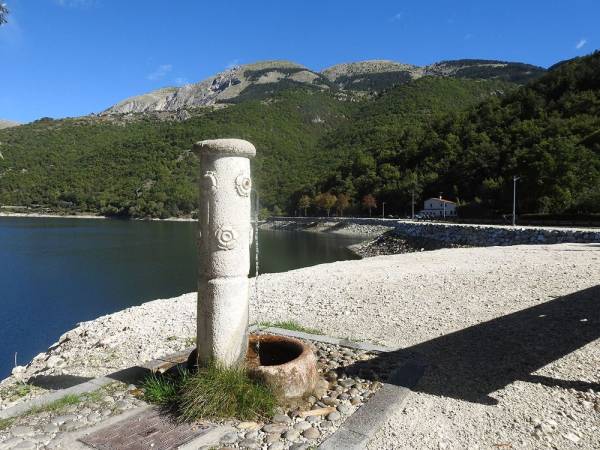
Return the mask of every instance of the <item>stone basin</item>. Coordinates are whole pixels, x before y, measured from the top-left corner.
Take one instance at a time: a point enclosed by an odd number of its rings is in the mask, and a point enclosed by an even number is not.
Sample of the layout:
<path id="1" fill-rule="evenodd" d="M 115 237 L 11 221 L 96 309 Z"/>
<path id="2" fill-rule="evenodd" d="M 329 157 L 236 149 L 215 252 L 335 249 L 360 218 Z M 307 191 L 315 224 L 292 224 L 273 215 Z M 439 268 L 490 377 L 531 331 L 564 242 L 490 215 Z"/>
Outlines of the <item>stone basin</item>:
<path id="1" fill-rule="evenodd" d="M 285 336 L 263 334 L 263 335 L 250 335 L 247 359 L 247 364 L 250 375 L 264 382 L 275 389 L 277 395 L 284 399 L 296 399 L 313 392 L 319 380 L 316 357 L 310 345 L 300 340 Z"/>

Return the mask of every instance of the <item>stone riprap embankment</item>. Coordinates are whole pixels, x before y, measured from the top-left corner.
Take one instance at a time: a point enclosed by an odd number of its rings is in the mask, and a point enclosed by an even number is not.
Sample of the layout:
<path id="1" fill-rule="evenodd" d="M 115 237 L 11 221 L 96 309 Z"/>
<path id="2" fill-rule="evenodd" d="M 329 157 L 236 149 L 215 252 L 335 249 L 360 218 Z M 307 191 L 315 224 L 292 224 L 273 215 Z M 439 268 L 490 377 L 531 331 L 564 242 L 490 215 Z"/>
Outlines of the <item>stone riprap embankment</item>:
<path id="1" fill-rule="evenodd" d="M 441 241 L 429 238 L 419 237 L 411 237 L 399 235 L 393 229 L 377 236 L 373 239 L 370 239 L 357 244 L 351 245 L 347 248 L 362 258 L 369 257 L 427 251 L 445 248 L 451 248 L 470 247 L 467 245 L 458 244 L 452 243 L 445 243 Z"/>
<path id="2" fill-rule="evenodd" d="M 395 235 L 406 238 L 427 239 L 460 246 L 488 246 L 571 243 L 600 243 L 600 228 L 580 228 L 517 226 L 462 224 L 375 218 L 330 218 L 304 217 L 298 218 L 276 217 L 260 226 L 264 229 L 271 229 L 295 231 L 319 231 L 361 234 L 380 234 L 386 231 L 394 230 Z"/>
<path id="3" fill-rule="evenodd" d="M 491 246 L 537 244 L 551 244 L 572 242 L 577 243 L 600 243 L 600 229 L 571 228 L 533 227 L 519 227 L 491 225 L 473 225 L 404 221 L 399 221 L 395 226 L 395 232 L 400 235 L 415 238 L 425 238 L 434 239 L 446 243 L 474 246 Z"/>

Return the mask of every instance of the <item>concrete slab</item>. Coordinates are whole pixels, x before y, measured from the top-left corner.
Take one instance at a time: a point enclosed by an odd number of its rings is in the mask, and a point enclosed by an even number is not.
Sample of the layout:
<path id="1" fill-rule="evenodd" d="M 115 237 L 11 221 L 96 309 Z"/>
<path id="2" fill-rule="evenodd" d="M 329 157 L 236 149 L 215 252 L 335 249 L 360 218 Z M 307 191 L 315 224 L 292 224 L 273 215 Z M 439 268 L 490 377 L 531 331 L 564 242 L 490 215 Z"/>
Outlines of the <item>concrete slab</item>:
<path id="1" fill-rule="evenodd" d="M 353 341 L 348 339 L 331 337 L 326 335 L 313 334 L 273 327 L 262 328 L 254 325 L 253 329 L 269 333 L 284 335 L 301 339 L 310 340 L 357 349 L 372 352 L 388 352 L 394 350 L 394 349 L 384 346 L 367 342 L 363 342 Z"/>

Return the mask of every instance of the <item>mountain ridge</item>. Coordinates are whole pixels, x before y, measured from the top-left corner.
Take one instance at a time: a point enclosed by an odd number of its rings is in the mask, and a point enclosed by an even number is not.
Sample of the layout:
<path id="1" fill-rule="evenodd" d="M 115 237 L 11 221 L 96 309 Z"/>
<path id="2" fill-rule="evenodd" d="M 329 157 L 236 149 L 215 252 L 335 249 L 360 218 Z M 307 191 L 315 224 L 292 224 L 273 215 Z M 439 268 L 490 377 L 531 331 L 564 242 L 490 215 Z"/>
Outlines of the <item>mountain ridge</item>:
<path id="1" fill-rule="evenodd" d="M 300 84 L 309 84 L 323 77 L 301 65 L 290 61 L 280 60 L 275 60 L 235 66 L 218 73 L 197 83 L 193 83 L 178 87 L 166 87 L 141 95 L 130 97 L 105 110 L 100 114 L 110 114 L 172 110 L 190 107 L 209 106 L 219 103 L 225 103 L 241 95 L 244 90 L 252 86 L 279 82 L 283 80 L 288 80 Z"/>
<path id="2" fill-rule="evenodd" d="M 426 66 L 419 66 L 388 60 L 369 60 L 337 64 L 326 68 L 318 72 L 292 61 L 282 60 L 261 61 L 249 64 L 234 66 L 196 83 L 187 84 L 180 87 L 165 87 L 143 94 L 127 98 L 103 111 L 99 114 L 121 114 L 158 111 L 173 111 L 186 108 L 212 106 L 218 104 L 234 103 L 246 98 L 263 98 L 268 97 L 282 88 L 297 86 L 324 91 L 329 90 L 337 90 L 347 93 L 366 93 L 378 92 L 426 76 L 483 79 L 499 79 L 521 84 L 541 76 L 546 70 L 540 67 L 522 63 L 493 60 L 463 59 L 452 61 L 442 61 Z"/>
<path id="3" fill-rule="evenodd" d="M 17 126 L 22 125 L 19 123 L 14 121 L 2 119 L 0 119 L 0 129 L 3 129 Z"/>

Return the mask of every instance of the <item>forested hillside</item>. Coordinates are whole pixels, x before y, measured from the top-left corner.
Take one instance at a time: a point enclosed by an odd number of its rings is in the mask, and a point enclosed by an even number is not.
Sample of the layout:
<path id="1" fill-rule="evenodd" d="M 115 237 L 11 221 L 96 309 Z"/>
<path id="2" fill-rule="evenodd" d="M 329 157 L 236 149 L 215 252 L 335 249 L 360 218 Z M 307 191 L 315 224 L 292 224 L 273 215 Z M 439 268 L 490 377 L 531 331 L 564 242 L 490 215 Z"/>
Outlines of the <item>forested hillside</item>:
<path id="1" fill-rule="evenodd" d="M 251 140 L 259 149 L 259 156 L 253 164 L 263 203 L 271 208 L 284 204 L 294 190 L 308 182 L 313 182 L 340 162 L 335 154 L 320 154 L 317 143 L 323 135 L 338 126 L 355 104 L 339 101 L 329 94 L 302 90 L 285 92 L 268 101 L 251 101 L 219 110 L 200 110 L 190 119 L 182 122 L 157 120 L 142 115 L 136 120 L 123 122 L 101 118 L 89 118 L 58 120 L 43 120 L 0 132 L 1 148 L 5 159 L 0 159 L 0 205 L 40 205 L 82 211 L 98 211 L 109 215 L 165 217 L 190 213 L 195 207 L 197 196 L 196 180 L 198 169 L 196 157 L 190 152 L 193 142 L 205 139 L 224 137 L 237 137 Z"/>
<path id="2" fill-rule="evenodd" d="M 147 114 L 121 120 L 104 116 L 61 120 L 41 120 L 31 124 L 0 132 L 4 159 L 0 159 L 0 203 L 6 205 L 41 205 L 75 211 L 98 211 L 107 215 L 164 217 L 189 213 L 195 208 L 197 160 L 190 152 L 191 145 L 198 140 L 221 137 L 237 137 L 251 140 L 260 151 L 253 164 L 262 205 L 271 210 L 294 210 L 294 193 L 304 186 L 313 185 L 349 158 L 353 146 L 331 145 L 338 140 L 337 135 L 360 132 L 366 124 L 355 124 L 362 115 L 374 117 L 372 123 L 427 120 L 433 114 L 474 104 L 508 86 L 500 82 L 431 78 L 397 88 L 373 101 L 358 101 L 307 88 L 280 92 L 271 97 L 265 91 L 257 98 L 216 110 L 196 110 L 192 118 L 181 122 L 158 120 Z"/>
<path id="3" fill-rule="evenodd" d="M 348 194 L 358 206 L 364 195 L 372 194 L 380 201 L 386 201 L 388 210 L 401 213 L 409 210 L 411 192 L 415 190 L 418 198 L 437 195 L 441 192 L 448 198 L 460 201 L 463 205 L 463 213 L 481 216 L 507 213 L 511 210 L 513 176 L 519 176 L 519 211 L 536 213 L 585 213 L 600 212 L 600 52 L 561 64 L 537 81 L 502 95 L 495 95 L 475 106 L 436 117 L 432 121 L 396 120 L 393 114 L 371 114 L 365 125 L 360 115 L 344 125 L 349 132 L 336 132 L 328 145 L 332 148 L 349 146 L 353 149 L 352 158 L 315 186 L 296 193 L 295 198 L 323 191 Z M 395 108 L 387 103 L 391 96 L 382 98 L 366 108 L 378 108 L 379 104 L 388 105 L 382 110 L 393 112 Z"/>
<path id="4" fill-rule="evenodd" d="M 259 152 L 253 167 L 263 206 L 273 211 L 284 209 L 294 214 L 303 195 L 303 206 L 321 192 L 341 197 L 343 208 L 359 212 L 364 197 L 370 195 L 376 203 L 386 202 L 386 212 L 401 214 L 409 210 L 412 190 L 418 198 L 440 193 L 463 204 L 463 211 L 481 215 L 505 213 L 510 209 L 512 175 L 519 175 L 521 212 L 598 212 L 600 176 L 600 54 L 560 64 L 526 88 L 502 79 L 422 77 L 367 98 L 290 84 L 271 89 L 267 84 L 228 105 L 173 112 L 173 121 L 144 113 L 57 120 L 47 119 L 0 131 L 0 205 L 42 205 L 56 210 L 101 212 L 112 216 L 159 217 L 188 214 L 195 210 L 197 163 L 189 148 L 198 140 L 222 137 L 240 137 L 254 142 Z M 316 213 L 315 202 L 306 208 Z"/>

